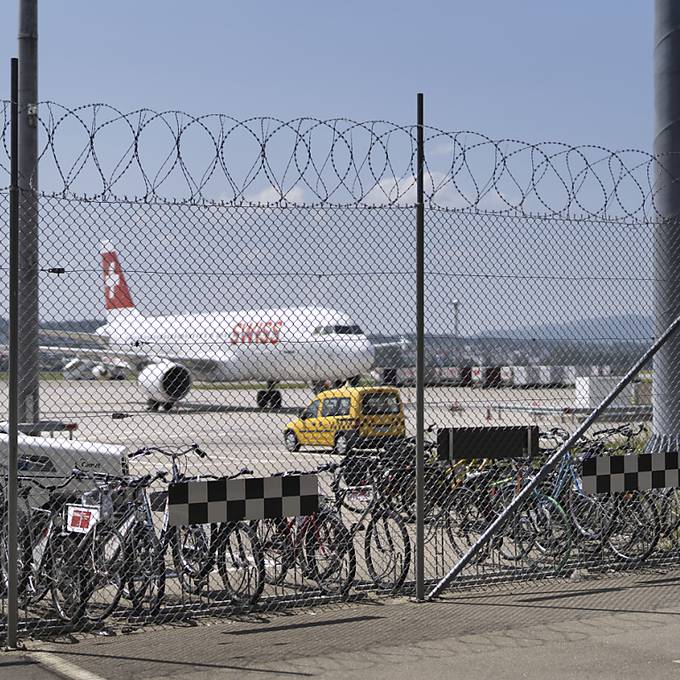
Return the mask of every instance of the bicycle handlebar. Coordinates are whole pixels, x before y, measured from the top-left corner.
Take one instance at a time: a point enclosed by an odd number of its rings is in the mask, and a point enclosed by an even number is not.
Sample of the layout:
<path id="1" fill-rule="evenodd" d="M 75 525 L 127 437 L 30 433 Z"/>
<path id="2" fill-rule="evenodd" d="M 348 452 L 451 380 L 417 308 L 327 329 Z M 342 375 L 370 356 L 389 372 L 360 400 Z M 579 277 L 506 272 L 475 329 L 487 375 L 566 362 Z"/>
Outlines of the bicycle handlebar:
<path id="1" fill-rule="evenodd" d="M 151 473 L 138 477 L 133 477 L 121 475 L 114 475 L 109 473 L 84 471 L 78 468 L 74 468 L 72 472 L 72 479 L 89 479 L 95 482 L 102 481 L 107 483 L 112 482 L 116 482 L 122 487 L 149 486 L 154 482 L 160 479 L 166 481 L 167 475 L 166 471 L 160 470 L 152 475 Z"/>
<path id="2" fill-rule="evenodd" d="M 238 472 L 231 475 L 221 477 L 217 475 L 209 474 L 203 474 L 192 476 L 183 476 L 180 481 L 198 481 L 204 479 L 211 479 L 215 480 L 222 479 L 235 479 L 241 476 L 254 474 L 253 470 L 244 467 Z"/>
<path id="3" fill-rule="evenodd" d="M 326 462 L 318 465 L 315 469 L 306 471 L 300 470 L 293 470 L 277 472 L 272 474 L 273 477 L 281 477 L 297 475 L 307 475 L 316 474 L 322 472 L 333 472 L 342 466 L 342 464 L 331 462 Z"/>
<path id="4" fill-rule="evenodd" d="M 195 443 L 186 449 L 178 451 L 173 451 L 157 447 L 143 447 L 129 454 L 128 459 L 157 453 L 167 457 L 176 458 L 192 453 L 201 458 L 209 458 L 208 454 Z"/>
<path id="5" fill-rule="evenodd" d="M 28 483 L 46 491 L 51 492 L 62 489 L 69 485 L 73 481 L 74 481 L 80 478 L 73 472 L 64 482 L 54 485 L 45 485 L 39 482 L 35 478 L 31 477 L 22 476 L 18 478 L 19 482 L 24 483 Z"/>

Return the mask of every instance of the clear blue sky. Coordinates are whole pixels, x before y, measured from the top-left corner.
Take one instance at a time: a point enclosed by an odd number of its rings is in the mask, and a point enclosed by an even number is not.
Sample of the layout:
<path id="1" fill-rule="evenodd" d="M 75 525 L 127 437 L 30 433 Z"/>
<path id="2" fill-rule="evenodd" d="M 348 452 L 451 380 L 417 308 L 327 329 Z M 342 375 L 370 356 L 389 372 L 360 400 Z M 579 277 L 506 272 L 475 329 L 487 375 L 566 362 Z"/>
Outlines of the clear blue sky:
<path id="1" fill-rule="evenodd" d="M 220 2 L 42 0 L 40 10 L 40 97 L 71 106 L 103 101 L 120 109 L 182 109 L 192 114 L 223 113 L 239 118 L 264 115 L 287 119 L 301 116 L 391 120 L 397 123 L 414 123 L 416 91 L 425 92 L 427 123 L 448 130 L 475 130 L 493 137 L 650 149 L 653 135 L 652 49 L 654 8 L 648 2 L 516 0 L 441 0 L 297 1 Z M 450 309 L 449 297 L 462 299 L 461 328 L 466 332 L 628 312 L 629 307 L 645 312 L 652 296 L 633 284 L 625 289 L 600 283 L 569 288 L 531 282 L 520 290 L 503 279 L 487 284 L 463 279 L 440 282 L 442 308 Z M 223 307 L 225 298 L 235 305 L 286 304 L 303 301 L 345 306 L 371 331 L 379 330 L 370 312 L 389 298 L 409 298 L 398 280 L 366 281 L 364 289 L 342 287 L 356 281 L 300 282 L 222 279 L 187 288 L 185 280 L 158 281 L 131 274 L 131 283 L 146 311 Z M 97 251 L 100 238 L 115 239 L 128 266 L 148 264 L 149 253 L 163 253 L 185 238 L 187 216 L 178 209 L 176 213 L 85 215 L 69 222 L 71 265 L 93 269 L 80 288 L 90 292 L 62 314 L 73 319 L 102 313 Z M 500 263 L 486 261 L 464 243 L 450 244 L 445 267 L 463 270 L 472 263 L 540 271 L 545 265 L 544 251 L 551 248 L 560 273 L 598 270 L 596 265 L 650 270 L 652 264 L 638 255 L 649 251 L 650 233 L 642 230 L 634 239 L 624 238 L 605 264 L 601 249 L 578 242 L 579 232 L 559 229 L 559 238 L 546 226 L 539 236 L 528 230 L 508 246 Z M 316 242 L 308 236 L 317 226 L 306 223 L 305 252 L 317 269 L 336 265 L 326 244 L 333 228 L 346 235 L 348 222 L 321 215 Z M 293 240 L 275 254 L 234 247 L 229 268 L 245 271 L 280 258 L 284 268 L 299 260 L 301 246 Z M 17 0 L 0 2 L 0 33 L 5 66 L 0 69 L 0 92 L 8 93 L 9 58 L 16 54 Z M 377 226 L 399 243 L 399 225 L 376 221 L 357 226 L 346 266 L 360 267 L 373 247 Z M 223 244 L 212 241 L 215 233 L 244 232 L 243 223 L 224 211 L 218 216 L 192 216 L 190 223 L 210 249 Z M 68 294 L 74 280 L 53 278 L 41 288 L 47 299 L 46 318 Z M 56 220 L 53 246 L 43 220 L 43 262 L 52 262 L 65 246 L 63 222 Z M 483 225 L 476 228 L 491 260 L 498 255 L 503 234 Z M 395 317 L 388 330 L 409 329 L 413 311 L 402 303 L 404 319 Z M 403 270 L 402 254 L 393 249 L 383 265 Z M 271 215 L 272 232 L 291 226 L 276 214 Z M 254 242 L 264 239 L 255 222 L 246 235 Z M 165 147 L 155 160 L 152 150 L 144 161 L 158 165 L 168 152 Z M 130 229 L 131 218 L 148 224 L 149 229 Z M 41 168 L 42 187 L 49 173 Z M 188 143 L 183 154 L 196 152 Z"/>
<path id="2" fill-rule="evenodd" d="M 467 0 L 384 0 L 329 2 L 307 0 L 258 2 L 118 0 L 113 2 L 43 0 L 40 4 L 40 97 L 71 105 L 101 100 L 126 110 L 140 107 L 184 109 L 193 113 L 219 112 L 245 118 L 252 115 L 381 118 L 405 123 L 413 120 L 416 91 L 425 92 L 428 122 L 447 129 L 474 129 L 496 137 L 516 137 L 535 141 L 555 139 L 573 143 L 595 143 L 615 148 L 650 148 L 652 136 L 652 3 L 614 0 L 551 2 L 544 0 L 489 0 L 480 3 Z M 0 2 L 0 42 L 5 60 L 0 71 L 0 92 L 8 92 L 8 58 L 16 54 L 17 0 Z"/>

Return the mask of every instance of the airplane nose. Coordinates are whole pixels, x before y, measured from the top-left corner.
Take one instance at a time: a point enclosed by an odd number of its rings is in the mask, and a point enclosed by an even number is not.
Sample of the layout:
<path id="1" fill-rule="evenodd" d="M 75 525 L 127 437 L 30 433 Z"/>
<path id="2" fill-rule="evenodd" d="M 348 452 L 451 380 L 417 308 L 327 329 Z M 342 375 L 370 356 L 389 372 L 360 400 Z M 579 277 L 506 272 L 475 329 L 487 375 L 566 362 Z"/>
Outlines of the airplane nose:
<path id="1" fill-rule="evenodd" d="M 364 338 L 359 345 L 358 353 L 363 361 L 363 371 L 368 371 L 373 368 L 375 360 L 375 349 L 368 339 Z"/>

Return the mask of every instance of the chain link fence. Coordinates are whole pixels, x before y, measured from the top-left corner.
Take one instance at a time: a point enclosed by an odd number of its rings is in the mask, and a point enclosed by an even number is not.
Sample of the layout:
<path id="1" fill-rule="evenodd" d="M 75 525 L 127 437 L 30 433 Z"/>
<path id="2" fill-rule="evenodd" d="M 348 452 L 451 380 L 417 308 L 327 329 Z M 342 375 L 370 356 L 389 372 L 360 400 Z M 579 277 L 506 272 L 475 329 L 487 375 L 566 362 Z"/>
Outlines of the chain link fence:
<path id="1" fill-rule="evenodd" d="M 20 286 L 39 289 L 40 325 L 22 333 L 21 345 L 40 344 L 40 421 L 19 423 L 18 588 L 22 630 L 36 635 L 276 610 L 363 598 L 412 595 L 417 579 L 455 589 L 562 576 L 595 576 L 622 569 L 675 568 L 678 558 L 677 453 L 675 483 L 639 483 L 629 459 L 607 494 L 584 491 L 585 477 L 597 458 L 645 452 L 650 434 L 652 366 L 647 363 L 585 434 L 557 458 L 553 456 L 658 337 L 651 324 L 654 285 L 655 186 L 664 163 L 640 152 L 489 139 L 475 133 L 425 130 L 425 418 L 424 572 L 416 575 L 416 176 L 415 129 L 382 122 L 252 119 L 140 111 L 124 113 L 100 104 L 70 111 L 50 102 L 41 106 L 40 192 L 20 192 L 23 211 L 38 210 L 39 248 L 34 268 L 20 270 Z M 526 447 L 491 456 L 479 443 L 486 428 L 532 426 Z M 463 428 L 477 428 L 478 436 L 466 450 L 447 448 L 446 436 Z M 9 190 L 0 191 L 4 240 L 9 235 Z M 3 613 L 6 609 L 7 550 L 0 549 Z M 3 299 L 8 299 L 9 261 L 3 253 Z M 452 580 L 442 581 L 463 557 L 468 561 Z M 4 104 L 3 140 L 9 135 L 9 108 Z M 541 484 L 516 500 L 541 472 Z"/>

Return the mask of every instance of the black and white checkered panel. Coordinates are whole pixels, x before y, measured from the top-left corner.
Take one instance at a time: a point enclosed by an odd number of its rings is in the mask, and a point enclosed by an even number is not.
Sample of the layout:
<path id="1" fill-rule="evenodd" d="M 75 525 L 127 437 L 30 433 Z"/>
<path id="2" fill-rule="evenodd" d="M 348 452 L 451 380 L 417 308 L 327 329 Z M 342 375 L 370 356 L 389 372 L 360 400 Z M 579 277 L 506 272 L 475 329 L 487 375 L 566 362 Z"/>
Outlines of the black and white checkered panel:
<path id="1" fill-rule="evenodd" d="M 583 461 L 582 476 L 583 492 L 587 494 L 610 493 L 667 488 L 678 488 L 679 484 L 679 457 L 677 452 L 659 452 L 655 453 L 633 454 L 619 456 L 596 456 Z"/>
<path id="2" fill-rule="evenodd" d="M 190 481 L 169 485 L 168 491 L 169 507 L 169 522 L 171 526 L 184 526 L 188 525 L 290 517 L 309 515 L 318 511 L 319 504 L 317 475 L 290 475 L 259 478 L 202 480 Z"/>

